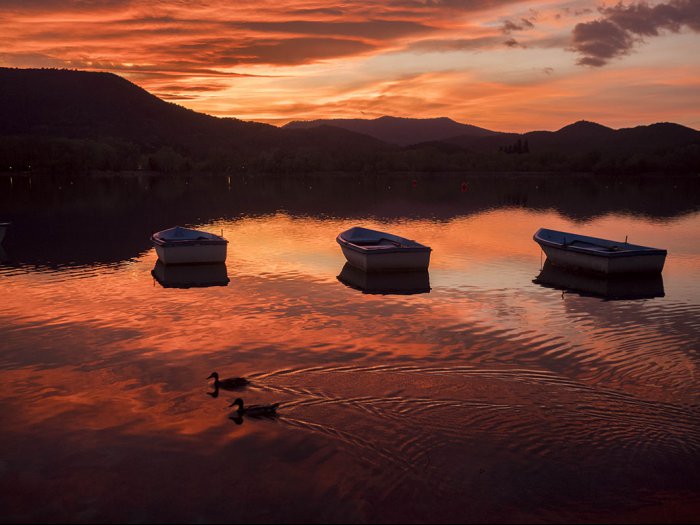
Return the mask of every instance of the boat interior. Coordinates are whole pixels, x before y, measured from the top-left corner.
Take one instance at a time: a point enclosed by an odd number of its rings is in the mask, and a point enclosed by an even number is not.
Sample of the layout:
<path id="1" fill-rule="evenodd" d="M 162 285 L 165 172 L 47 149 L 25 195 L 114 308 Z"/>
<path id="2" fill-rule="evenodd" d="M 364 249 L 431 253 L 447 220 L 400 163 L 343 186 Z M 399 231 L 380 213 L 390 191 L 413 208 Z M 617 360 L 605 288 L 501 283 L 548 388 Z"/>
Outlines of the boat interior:
<path id="1" fill-rule="evenodd" d="M 217 235 L 210 233 L 192 229 L 180 227 L 179 226 L 156 233 L 153 237 L 162 241 L 167 242 L 190 241 L 196 241 L 209 240 L 213 241 L 222 240 L 223 238 Z"/>
<path id="2" fill-rule="evenodd" d="M 380 247 L 384 246 L 391 247 L 406 247 L 410 245 L 386 238 L 381 238 L 379 239 L 348 240 L 348 242 L 357 246 L 368 247 Z"/>
<path id="3" fill-rule="evenodd" d="M 594 250 L 604 252 L 615 252 L 620 251 L 625 249 L 623 246 L 622 249 L 619 245 L 615 244 L 608 245 L 598 244 L 586 241 L 579 240 L 575 240 L 567 244 L 569 246 L 573 246 L 583 248 L 590 250 Z"/>
<path id="4" fill-rule="evenodd" d="M 564 247 L 572 247 L 604 253 L 628 251 L 655 251 L 659 249 L 650 247 L 632 244 L 626 241 L 618 241 L 593 237 L 558 231 L 545 229 L 540 229 L 536 234 L 536 239 L 540 239 L 552 243 L 558 244 Z"/>

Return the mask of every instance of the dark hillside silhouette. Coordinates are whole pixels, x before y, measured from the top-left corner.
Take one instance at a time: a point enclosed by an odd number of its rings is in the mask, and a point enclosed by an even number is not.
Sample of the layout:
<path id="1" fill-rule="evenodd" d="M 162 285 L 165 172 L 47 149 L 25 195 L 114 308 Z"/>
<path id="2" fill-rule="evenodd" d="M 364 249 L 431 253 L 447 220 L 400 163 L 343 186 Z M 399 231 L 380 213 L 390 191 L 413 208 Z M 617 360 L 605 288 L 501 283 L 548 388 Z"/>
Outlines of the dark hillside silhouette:
<path id="1" fill-rule="evenodd" d="M 368 135 L 386 142 L 404 146 L 427 142 L 436 142 L 458 136 L 478 137 L 495 136 L 500 133 L 475 126 L 466 124 L 461 124 L 447 117 L 422 119 L 414 118 L 403 118 L 384 116 L 376 119 L 324 119 L 308 121 L 295 121 L 285 125 L 283 129 L 311 129 L 323 125 L 329 125 Z"/>
<path id="2" fill-rule="evenodd" d="M 589 121 L 580 121 L 564 127 L 557 131 L 534 131 L 522 134 L 508 133 L 484 137 L 461 136 L 445 140 L 476 155 L 489 156 L 497 153 L 510 157 L 502 162 L 516 170 L 529 171 L 543 170 L 560 171 L 582 171 L 628 173 L 653 172 L 700 172 L 700 132 L 687 127 L 671 123 L 659 123 L 616 130 Z"/>
<path id="3" fill-rule="evenodd" d="M 449 138 L 446 142 L 477 151 L 490 151 L 514 143 L 519 139 L 523 141 L 527 140 L 532 151 L 581 151 L 594 149 L 603 150 L 630 150 L 663 147 L 684 146 L 700 143 L 700 132 L 681 125 L 669 123 L 660 123 L 616 130 L 596 123 L 585 121 L 579 121 L 564 127 L 557 131 L 534 131 L 521 134 L 505 133 L 483 137 L 476 137 L 465 135 Z"/>
<path id="4" fill-rule="evenodd" d="M 375 172 L 564 171 L 627 173 L 654 172 L 700 172 L 700 132 L 677 124 L 663 123 L 617 130 L 582 120 L 554 132 L 502 133 L 459 123 L 448 118 L 420 119 L 385 117 L 373 120 L 353 119 L 299 122 L 279 128 L 270 125 L 202 114 L 164 101 L 115 74 L 51 69 L 0 69 L 0 171 L 31 171 L 72 172 L 142 170 L 173 172 L 269 172 L 273 173 L 350 171 Z"/>
<path id="5" fill-rule="evenodd" d="M 292 169 L 310 164 L 331 169 L 342 169 L 346 166 L 362 169 L 352 160 L 364 158 L 387 147 L 375 139 L 340 129 L 282 130 L 271 125 L 205 115 L 162 100 L 115 74 L 49 69 L 16 69 L 0 68 L 0 134 L 14 139 L 5 141 L 6 148 L 0 147 L 0 164 L 4 149 L 52 149 L 68 154 L 103 157 L 114 156 L 114 150 L 123 157 L 140 157 L 140 161 L 128 166 L 106 166 L 107 169 L 192 169 L 198 166 L 208 169 L 243 169 L 250 163 L 262 169 L 288 164 Z M 18 167 L 29 162 L 15 161 Z"/>
<path id="6" fill-rule="evenodd" d="M 117 137 L 149 143 L 200 144 L 212 139 L 220 139 L 222 134 L 241 135 L 251 139 L 268 140 L 277 132 L 276 128 L 263 124 L 243 122 L 235 119 L 219 119 L 198 113 L 164 101 L 115 74 L 64 70 L 0 69 L 0 100 L 13 102 L 0 105 L 0 134 L 14 134 L 57 135 L 67 138 L 86 138 Z"/>

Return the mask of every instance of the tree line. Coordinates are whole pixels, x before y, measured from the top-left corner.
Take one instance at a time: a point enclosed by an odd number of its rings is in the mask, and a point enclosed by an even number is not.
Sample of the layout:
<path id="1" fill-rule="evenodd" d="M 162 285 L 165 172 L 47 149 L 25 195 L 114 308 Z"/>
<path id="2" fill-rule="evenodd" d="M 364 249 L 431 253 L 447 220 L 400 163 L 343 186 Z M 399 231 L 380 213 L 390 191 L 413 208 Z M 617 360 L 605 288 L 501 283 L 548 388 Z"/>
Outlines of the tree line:
<path id="1" fill-rule="evenodd" d="M 0 136 L 0 172 L 66 172 L 81 173 L 95 171 L 224 172 L 243 173 L 303 173 L 341 171 L 364 172 L 486 172 L 491 171 L 629 173 L 669 172 L 676 173 L 700 173 L 700 144 L 629 150 L 582 149 L 578 151 L 531 151 L 527 141 L 520 140 L 491 152 L 476 152 L 454 147 L 446 148 L 437 143 L 401 148 L 372 149 L 344 151 L 340 148 L 330 151 L 311 146 L 286 146 L 242 149 L 215 147 L 205 153 L 188 151 L 187 148 L 168 145 L 145 145 L 121 139 L 79 139 L 27 136 Z"/>

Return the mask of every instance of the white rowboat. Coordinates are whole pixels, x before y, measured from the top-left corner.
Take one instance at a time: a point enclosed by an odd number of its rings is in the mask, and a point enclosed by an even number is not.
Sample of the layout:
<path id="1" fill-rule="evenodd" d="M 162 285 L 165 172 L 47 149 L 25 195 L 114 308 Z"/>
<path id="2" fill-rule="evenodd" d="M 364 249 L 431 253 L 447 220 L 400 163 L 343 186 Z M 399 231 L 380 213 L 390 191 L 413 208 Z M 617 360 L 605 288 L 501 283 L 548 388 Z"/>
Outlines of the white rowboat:
<path id="1" fill-rule="evenodd" d="M 177 226 L 152 234 L 151 239 L 159 259 L 164 264 L 189 264 L 222 263 L 226 260 L 228 241 L 221 236 L 197 230 Z"/>
<path id="2" fill-rule="evenodd" d="M 360 227 L 354 227 L 339 234 L 336 239 L 349 264 L 366 272 L 426 270 L 429 265 L 431 248 L 411 240 L 391 234 Z"/>
<path id="3" fill-rule="evenodd" d="M 651 273 L 661 273 L 667 254 L 666 250 L 637 245 L 616 241 L 541 228 L 534 234 L 533 238 L 541 247 L 550 262 L 554 265 L 581 271 L 609 275 L 617 275 Z"/>

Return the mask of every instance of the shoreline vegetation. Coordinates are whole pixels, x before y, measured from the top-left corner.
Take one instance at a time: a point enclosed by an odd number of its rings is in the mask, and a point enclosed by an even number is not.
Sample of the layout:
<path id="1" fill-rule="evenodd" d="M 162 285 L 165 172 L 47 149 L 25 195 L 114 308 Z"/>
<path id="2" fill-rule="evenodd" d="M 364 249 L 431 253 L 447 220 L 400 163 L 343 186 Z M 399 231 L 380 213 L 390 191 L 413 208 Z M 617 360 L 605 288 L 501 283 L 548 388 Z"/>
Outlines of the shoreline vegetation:
<path id="1" fill-rule="evenodd" d="M 700 143 L 680 146 L 616 151 L 593 149 L 577 152 L 550 150 L 539 153 L 512 154 L 501 152 L 472 152 L 462 149 L 447 151 L 440 145 L 431 144 L 389 148 L 362 155 L 349 152 L 338 156 L 334 151 L 310 146 L 286 148 L 278 147 L 263 149 L 244 156 L 233 150 L 227 153 L 213 152 L 194 155 L 181 148 L 162 146 L 155 150 L 135 143 L 120 141 L 28 136 L 0 136 L 0 169 L 4 172 L 69 172 L 85 174 L 97 172 L 230 173 L 256 174 L 335 173 L 341 172 L 366 173 L 587 173 L 599 174 L 700 173 Z"/>
<path id="2" fill-rule="evenodd" d="M 317 171 L 284 173 L 272 172 L 161 171 L 151 170 L 120 170 L 116 171 L 102 170 L 77 171 L 45 170 L 16 171 L 0 171 L 0 178 L 5 179 L 13 177 L 45 179 L 79 177 L 94 179 L 122 178 L 127 179 L 172 179 L 233 177 L 236 181 L 274 180 L 287 179 L 318 179 L 343 180 L 361 177 L 368 180 L 402 180 L 410 183 L 428 180 L 444 181 L 452 179 L 459 180 L 498 179 L 502 180 L 513 179 L 522 180 L 527 179 L 540 180 L 544 178 L 561 179 L 586 179 L 612 182 L 617 181 L 632 181 L 638 179 L 657 180 L 661 179 L 688 180 L 700 179 L 700 172 L 676 172 L 670 171 L 619 173 L 575 171 L 435 171 L 381 171 L 369 172 L 347 171 Z"/>
<path id="3" fill-rule="evenodd" d="M 416 219 L 435 221 L 452 221 L 490 211 L 509 210 L 556 214 L 572 221 L 589 221 L 597 217 L 628 215 L 655 221 L 670 221 L 700 211 L 700 176 L 670 175 L 607 176 L 578 174 L 412 174 L 370 174 L 356 173 L 277 175 L 127 172 L 117 173 L 97 172 L 89 176 L 62 174 L 0 176 L 0 208 L 3 220 L 13 223 L 3 242 L 11 264 L 58 267 L 129 261 L 151 248 L 150 234 L 176 224 L 194 226 L 222 220 L 236 221 L 241 217 L 263 217 L 283 214 L 293 219 L 308 217 L 341 217 L 361 223 L 370 218 L 385 221 Z"/>
<path id="4" fill-rule="evenodd" d="M 271 125 L 210 116 L 164 101 L 115 74 L 67 70 L 0 68 L 0 172 L 57 172 L 87 174 L 98 172 L 234 173 L 248 174 L 351 173 L 471 173 L 492 172 L 637 174 L 644 173 L 700 173 L 700 132 L 681 125 L 667 122 L 616 130 L 593 122 L 579 121 L 555 131 L 534 131 L 522 134 L 497 132 L 456 122 L 446 117 L 427 119 L 386 117 L 370 120 L 361 119 L 297 121 L 280 128 Z"/>

